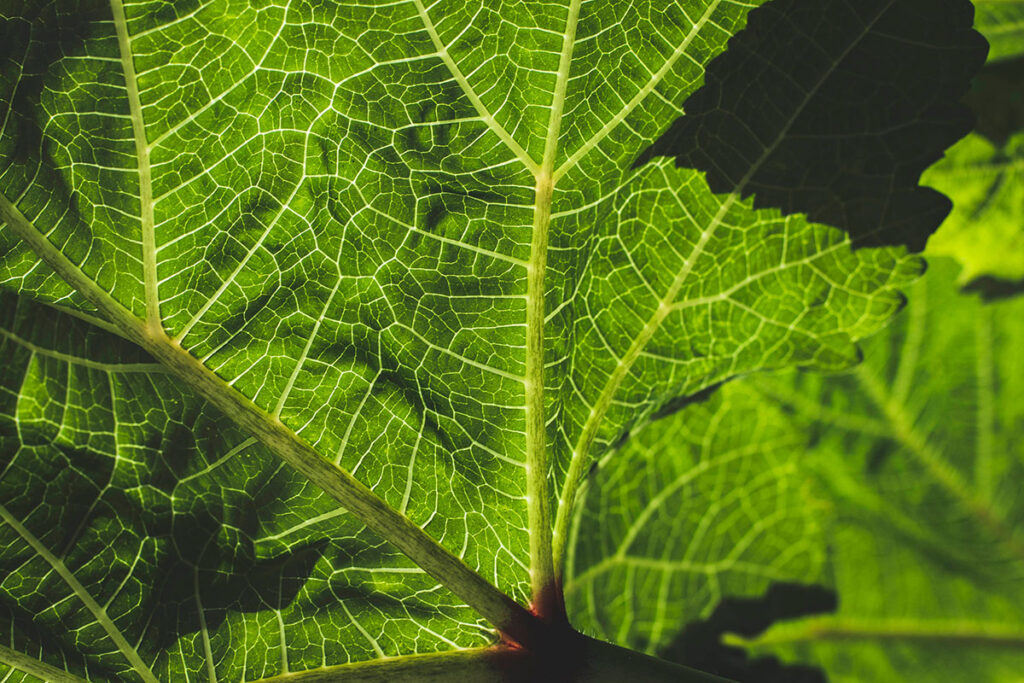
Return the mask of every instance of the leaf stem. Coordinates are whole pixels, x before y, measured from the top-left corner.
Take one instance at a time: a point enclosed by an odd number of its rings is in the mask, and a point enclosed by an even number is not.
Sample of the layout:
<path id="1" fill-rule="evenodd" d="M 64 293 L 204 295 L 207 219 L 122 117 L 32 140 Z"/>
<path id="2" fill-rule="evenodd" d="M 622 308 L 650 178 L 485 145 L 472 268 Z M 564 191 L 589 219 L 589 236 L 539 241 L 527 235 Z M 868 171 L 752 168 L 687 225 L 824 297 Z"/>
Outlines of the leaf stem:
<path id="1" fill-rule="evenodd" d="M 261 679 L 252 683 L 419 683 L 423 682 L 480 683 L 534 683 L 538 681 L 558 681 L 566 683 L 619 683 L 625 679 L 633 683 L 728 683 L 724 679 L 570 632 L 554 641 L 557 645 L 536 653 L 499 645 L 493 647 L 394 657 L 337 666 Z"/>
<path id="2" fill-rule="evenodd" d="M 545 629 L 537 618 L 466 565 L 407 517 L 390 506 L 349 473 L 326 460 L 280 421 L 235 390 L 163 332 L 141 320 L 97 285 L 44 236 L 5 196 L 0 195 L 0 217 L 41 259 L 126 334 L 128 338 L 141 346 L 185 384 L 222 411 L 226 416 L 255 437 L 283 460 L 320 487 L 375 532 L 393 544 L 430 575 L 477 611 L 508 638 L 528 648 L 537 645 Z"/>

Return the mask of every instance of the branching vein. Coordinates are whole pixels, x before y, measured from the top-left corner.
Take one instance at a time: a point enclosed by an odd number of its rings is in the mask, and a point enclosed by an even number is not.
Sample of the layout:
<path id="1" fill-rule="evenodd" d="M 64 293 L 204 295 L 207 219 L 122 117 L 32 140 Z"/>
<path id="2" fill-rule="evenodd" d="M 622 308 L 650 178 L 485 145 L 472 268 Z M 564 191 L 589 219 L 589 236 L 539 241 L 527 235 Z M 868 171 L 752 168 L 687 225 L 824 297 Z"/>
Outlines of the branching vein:
<path id="1" fill-rule="evenodd" d="M 442 41 L 433 22 L 421 0 L 412 0 L 424 26 L 440 57 L 487 127 L 499 137 L 502 141 L 531 172 L 536 174 L 539 169 L 538 165 L 523 148 L 494 117 L 479 97 L 459 67 L 449 53 L 448 48 Z"/>
<path id="2" fill-rule="evenodd" d="M 137 651 L 127 640 L 103 608 L 92 596 L 65 564 L 44 545 L 16 518 L 0 503 L 0 520 L 9 525 L 61 578 L 71 589 L 74 594 L 85 606 L 117 647 L 136 673 L 147 683 L 158 683 L 158 679 L 144 662 Z"/>

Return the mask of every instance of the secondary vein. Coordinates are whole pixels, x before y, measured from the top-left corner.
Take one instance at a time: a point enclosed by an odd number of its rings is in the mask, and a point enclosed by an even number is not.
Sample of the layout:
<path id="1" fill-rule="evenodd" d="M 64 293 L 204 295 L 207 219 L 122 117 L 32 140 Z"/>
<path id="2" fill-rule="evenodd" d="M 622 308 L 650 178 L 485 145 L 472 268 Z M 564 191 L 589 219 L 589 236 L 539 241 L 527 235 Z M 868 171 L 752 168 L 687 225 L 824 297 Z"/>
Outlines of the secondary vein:
<path id="1" fill-rule="evenodd" d="M 88 683 L 85 679 L 60 669 L 16 650 L 0 645 L 0 662 L 22 672 L 30 674 L 50 683 Z"/>
<path id="2" fill-rule="evenodd" d="M 577 165 L 579 161 L 593 149 L 613 130 L 628 117 L 631 112 L 648 96 L 670 71 L 677 61 L 686 51 L 694 39 L 708 22 L 722 0 L 713 0 L 699 20 L 695 22 L 691 29 L 658 71 L 652 75 L 648 82 L 607 122 L 557 169 L 553 174 L 556 180 Z"/>
<path id="3" fill-rule="evenodd" d="M 111 0 L 111 8 L 117 35 L 136 149 L 139 180 L 140 218 L 142 237 L 142 252 L 147 324 L 156 329 L 161 328 L 157 276 L 154 210 L 150 161 L 136 73 L 134 67 L 123 4 L 121 0 Z"/>
<path id="4" fill-rule="evenodd" d="M 898 640 L 931 641 L 951 643 L 971 643 L 1018 648 L 1024 646 L 1024 632 L 1016 625 L 1011 624 L 944 620 L 931 622 L 924 620 L 878 618 L 817 617 L 807 619 L 751 639 L 727 634 L 727 641 L 748 646 L 763 646 L 812 641 L 858 640 L 872 640 L 887 641 Z"/>
<path id="5" fill-rule="evenodd" d="M 202 638 L 204 657 L 209 683 L 218 683 L 213 657 L 210 637 L 205 615 L 205 610 L 201 599 L 199 579 L 199 571 L 198 567 L 194 567 L 193 572 L 193 587 L 194 599 L 200 624 L 200 631 Z"/>
<path id="6" fill-rule="evenodd" d="M 135 649 L 127 640 L 103 608 L 92 596 L 68 567 L 57 557 L 30 531 L 2 505 L 0 505 L 0 519 L 11 527 L 38 555 L 44 559 L 70 588 L 75 595 L 86 607 L 139 676 L 148 683 L 160 683 Z"/>
<path id="7" fill-rule="evenodd" d="M 422 22 L 436 49 L 438 54 L 464 93 L 478 113 L 483 121 L 532 173 L 536 174 L 538 170 L 538 165 L 523 148 L 494 117 L 479 97 L 459 67 L 451 56 L 446 45 L 442 41 L 434 24 L 421 0 L 412 0 L 415 6 Z"/>
<path id="8" fill-rule="evenodd" d="M 1014 529 L 993 506 L 992 502 L 981 497 L 964 479 L 962 474 L 948 462 L 941 452 L 918 430 L 912 415 L 908 414 L 905 406 L 895 401 L 886 391 L 878 377 L 866 366 L 860 366 L 855 376 L 867 395 L 882 412 L 891 428 L 892 437 L 906 448 L 925 469 L 936 483 L 978 521 L 1002 541 L 1006 548 L 1018 558 L 1024 559 L 1024 543 L 1018 537 Z"/>
<path id="9" fill-rule="evenodd" d="M 148 374 L 163 373 L 167 371 L 163 366 L 156 363 L 105 363 L 60 352 L 42 347 L 26 340 L 5 329 L 0 328 L 0 338 L 6 339 L 17 345 L 22 347 L 36 355 L 55 359 L 69 364 L 110 373 L 133 373 Z"/>

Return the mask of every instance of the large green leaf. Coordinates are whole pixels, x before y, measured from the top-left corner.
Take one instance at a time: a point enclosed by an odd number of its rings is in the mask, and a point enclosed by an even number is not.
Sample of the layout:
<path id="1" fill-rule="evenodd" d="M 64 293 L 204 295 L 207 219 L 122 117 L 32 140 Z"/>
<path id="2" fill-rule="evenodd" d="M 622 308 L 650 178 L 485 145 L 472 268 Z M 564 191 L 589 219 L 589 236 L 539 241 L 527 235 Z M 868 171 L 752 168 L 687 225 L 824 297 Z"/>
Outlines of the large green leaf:
<path id="1" fill-rule="evenodd" d="M 234 679 L 493 641 L 467 604 L 520 645 L 542 645 L 540 623 L 515 601 L 557 620 L 562 551 L 580 475 L 633 429 L 680 398 L 747 371 L 796 365 L 838 369 L 858 358 L 854 342 L 878 329 L 901 304 L 899 290 L 921 266 L 900 247 L 853 250 L 846 232 L 749 199 L 757 173 L 787 141 L 814 134 L 816 105 L 833 98 L 832 67 L 846 67 L 850 52 L 828 53 L 784 92 L 746 174 L 710 188 L 702 173 L 658 158 L 633 169 L 633 161 L 666 129 L 758 2 L 472 2 L 256 3 L 8 2 L 0 6 L 4 24 L 0 151 L 0 262 L 12 362 L 5 376 L 3 560 L 3 646 L 91 680 Z M 967 4 L 871 1 L 833 19 L 870 53 L 882 27 L 936 15 L 942 46 L 908 37 L 913 73 L 938 74 L 890 121 L 911 129 L 911 169 L 892 163 L 892 196 L 917 191 L 914 165 L 960 135 L 960 111 L 950 106 L 979 58 Z M 945 205 L 927 192 L 923 231 Z M 246 430 L 289 464 L 282 466 L 246 440 Z M 393 552 L 386 539 L 433 577 Z"/>

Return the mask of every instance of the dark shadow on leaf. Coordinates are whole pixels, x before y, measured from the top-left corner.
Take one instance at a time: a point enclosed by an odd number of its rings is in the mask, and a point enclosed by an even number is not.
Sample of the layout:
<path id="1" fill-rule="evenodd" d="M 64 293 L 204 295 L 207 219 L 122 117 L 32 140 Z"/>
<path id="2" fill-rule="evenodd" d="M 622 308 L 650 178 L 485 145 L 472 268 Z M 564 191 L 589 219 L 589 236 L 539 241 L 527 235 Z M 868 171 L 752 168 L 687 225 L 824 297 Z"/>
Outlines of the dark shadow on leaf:
<path id="1" fill-rule="evenodd" d="M 17 133 L 12 136 L 15 146 L 11 154 L 16 161 L 25 161 L 40 152 L 42 133 L 41 125 L 46 119 L 40 105 L 40 97 L 45 87 L 47 77 L 54 73 L 54 67 L 59 60 L 84 53 L 87 40 L 95 38 L 96 26 L 109 15 L 109 7 L 93 0 L 87 0 L 61 7 L 61 3 L 28 3 L 21 16 L 5 19 L 0 30 L 0 63 L 19 65 L 20 75 L 16 82 L 17 86 L 0 98 L 0 120 L 7 119 L 10 114 Z"/>
<path id="2" fill-rule="evenodd" d="M 775 622 L 834 611 L 837 606 L 836 593 L 823 587 L 786 583 L 774 583 L 762 597 L 749 599 L 729 598 L 722 600 L 707 620 L 690 623 L 675 640 L 657 654 L 661 658 L 722 676 L 741 683 L 824 683 L 828 680 L 822 670 L 806 666 L 786 666 L 773 657 L 749 658 L 743 649 L 722 644 L 722 634 L 733 633 L 749 637 L 761 633 Z"/>
<path id="3" fill-rule="evenodd" d="M 161 578 L 152 604 L 151 639 L 156 648 L 162 650 L 169 647 L 184 634 L 198 632 L 204 621 L 208 629 L 215 630 L 230 612 L 254 613 L 271 609 L 286 609 L 309 579 L 316 564 L 326 552 L 328 541 L 321 540 L 298 547 L 286 554 L 263 560 L 254 559 L 250 541 L 234 537 L 234 543 L 226 542 L 216 519 L 201 520 L 202 514 L 194 518 L 179 517 L 176 521 L 173 537 L 177 556 L 164 563 L 160 570 Z M 197 599 L 201 600 L 203 612 L 201 621 Z"/>
<path id="4" fill-rule="evenodd" d="M 974 79 L 968 92 L 963 101 L 976 115 L 975 130 L 998 147 L 1004 145 L 1013 134 L 1024 130 L 1024 57 L 985 65 Z"/>
<path id="5" fill-rule="evenodd" d="M 62 174 L 53 169 L 61 164 L 53 160 L 53 145 L 44 134 L 44 127 L 51 118 L 42 103 L 47 86 L 52 87 L 61 72 L 57 65 L 61 60 L 85 54 L 87 42 L 96 40 L 96 32 L 109 18 L 109 5 L 99 0 L 73 0 L 69 2 L 49 2 L 27 3 L 20 15 L 0 21 L 0 63 L 9 69 L 11 65 L 18 65 L 18 78 L 8 80 L 0 94 L 0 121 L 5 121 L 5 141 L 0 151 L 16 164 L 27 164 L 30 173 L 44 174 L 54 196 L 74 209 L 78 198 Z M 20 181 L 23 170 L 15 177 Z"/>
<path id="6" fill-rule="evenodd" d="M 857 246 L 904 245 L 917 252 L 950 211 L 950 202 L 941 194 L 918 185 L 920 173 L 941 157 L 943 150 L 967 133 L 973 124 L 970 110 L 959 102 L 973 74 L 982 66 L 987 49 L 984 39 L 972 29 L 973 6 L 965 0 L 775 0 L 750 13 L 747 28 L 730 41 L 728 50 L 710 64 L 703 87 L 685 102 L 686 114 L 638 158 L 637 165 L 659 156 L 675 157 L 677 165 L 704 171 L 714 192 L 754 195 L 754 206 L 806 214 L 811 220 L 842 228 Z"/>
<path id="7" fill-rule="evenodd" d="M 1012 298 L 1024 294 L 1024 279 L 1016 281 L 1003 279 L 990 276 L 983 276 L 970 281 L 962 290 L 966 292 L 979 293 L 984 301 L 991 302 Z"/>
<path id="8" fill-rule="evenodd" d="M 726 382 L 733 378 L 729 378 L 712 384 L 691 394 L 675 398 L 664 404 L 656 413 L 652 415 L 652 420 L 660 419 L 676 413 L 691 405 L 704 402 L 710 399 L 716 391 L 722 387 Z"/>
<path id="9" fill-rule="evenodd" d="M 650 422 L 662 419 L 670 416 L 693 404 L 704 402 L 708 400 L 727 382 L 736 378 L 732 377 L 716 382 L 690 394 L 671 399 L 654 412 L 645 422 Z M 632 430 L 628 429 L 622 433 L 610 447 L 611 452 L 621 448 L 629 441 L 632 435 Z M 599 468 L 600 461 L 595 460 L 589 468 L 587 476 L 591 477 L 595 476 Z"/>

